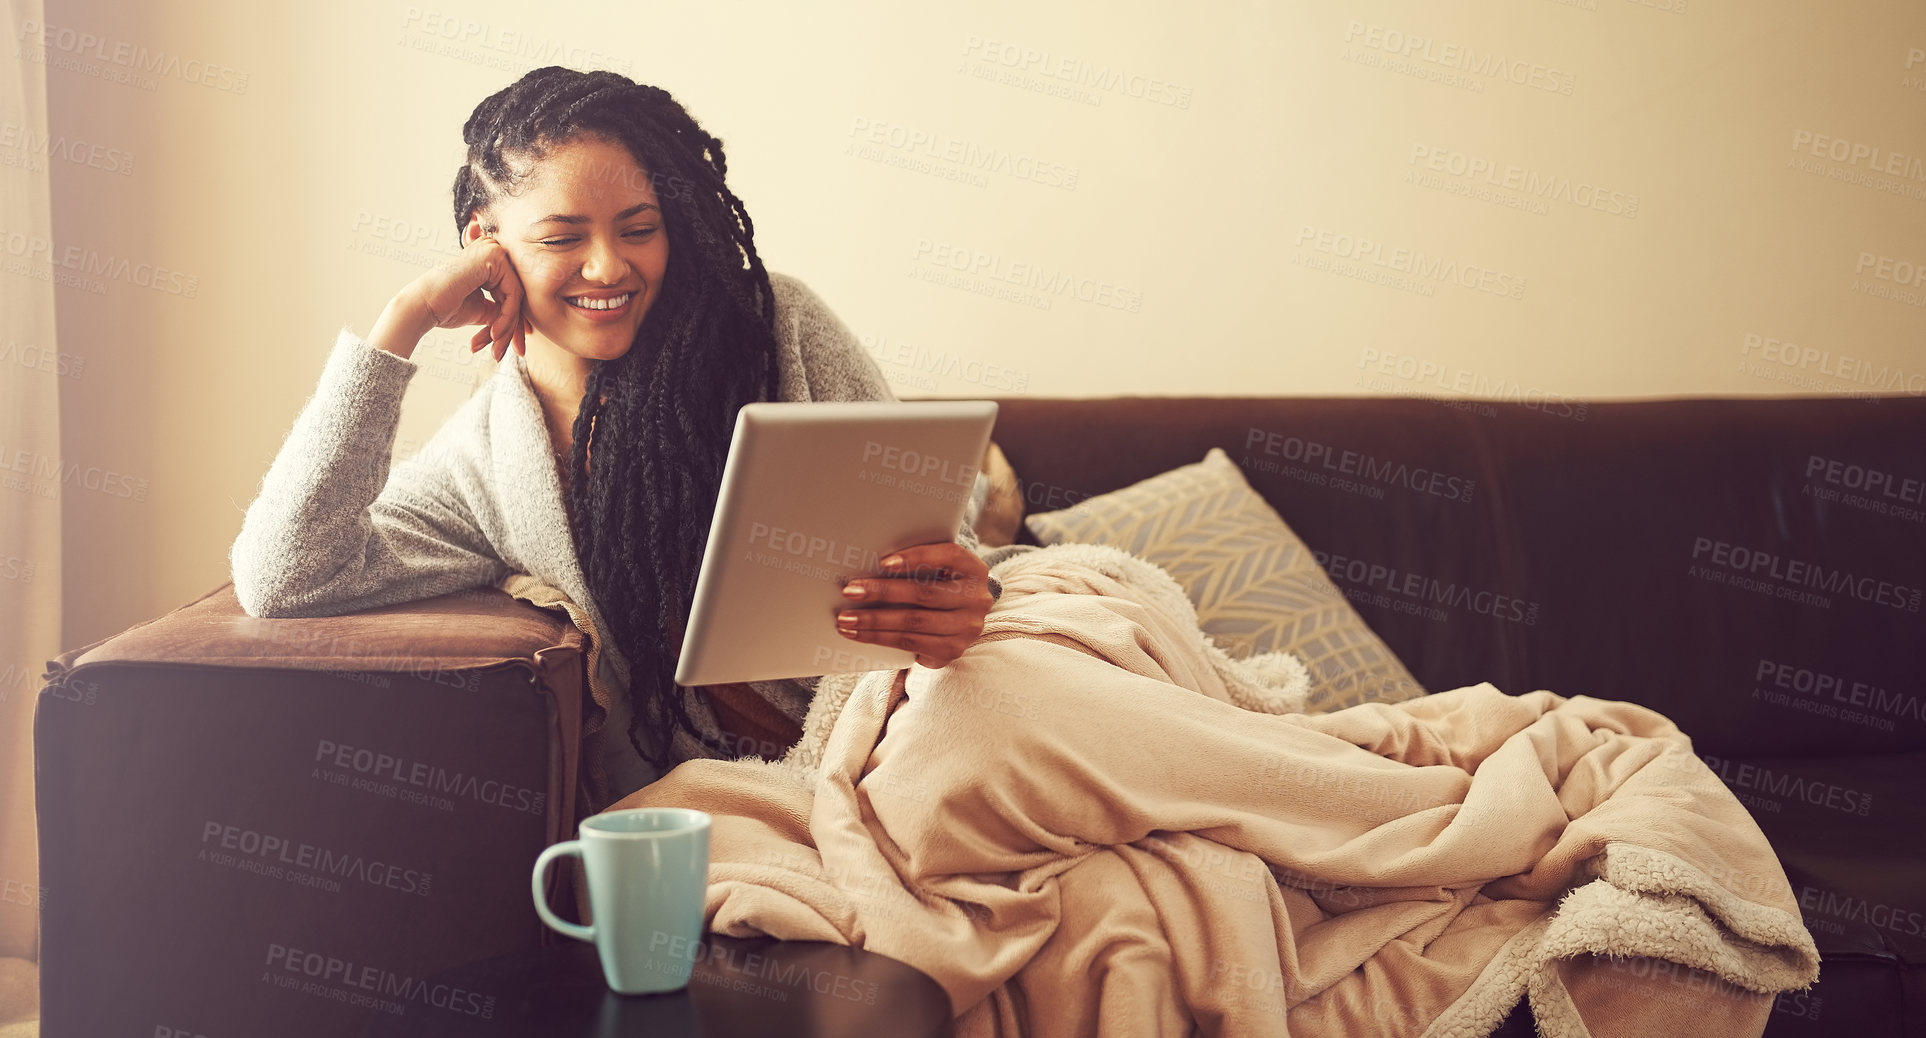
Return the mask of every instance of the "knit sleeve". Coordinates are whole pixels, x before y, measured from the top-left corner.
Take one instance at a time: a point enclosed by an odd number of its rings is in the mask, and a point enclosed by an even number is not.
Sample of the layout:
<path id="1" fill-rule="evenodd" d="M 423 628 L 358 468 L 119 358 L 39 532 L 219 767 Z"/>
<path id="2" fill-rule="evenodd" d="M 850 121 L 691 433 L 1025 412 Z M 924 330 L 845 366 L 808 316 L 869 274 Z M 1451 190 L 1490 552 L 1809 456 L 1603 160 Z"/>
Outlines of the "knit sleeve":
<path id="1" fill-rule="evenodd" d="M 404 392 L 419 363 L 379 349 L 343 328 L 327 361 L 316 391 L 302 409 L 248 509 L 229 556 L 235 592 L 244 611 L 256 617 L 330 616 L 430 597 L 478 585 L 492 585 L 512 572 L 480 529 L 447 466 L 439 463 L 435 442 L 391 472 L 390 460 Z"/>
<path id="2" fill-rule="evenodd" d="M 771 272 L 770 278 L 775 297 L 780 354 L 779 375 L 783 400 L 842 401 L 897 400 L 876 361 L 835 313 L 803 281 Z M 989 550 L 982 546 L 973 527 L 987 498 L 988 476 L 979 471 L 974 481 L 964 517 L 955 540 L 980 558 Z"/>

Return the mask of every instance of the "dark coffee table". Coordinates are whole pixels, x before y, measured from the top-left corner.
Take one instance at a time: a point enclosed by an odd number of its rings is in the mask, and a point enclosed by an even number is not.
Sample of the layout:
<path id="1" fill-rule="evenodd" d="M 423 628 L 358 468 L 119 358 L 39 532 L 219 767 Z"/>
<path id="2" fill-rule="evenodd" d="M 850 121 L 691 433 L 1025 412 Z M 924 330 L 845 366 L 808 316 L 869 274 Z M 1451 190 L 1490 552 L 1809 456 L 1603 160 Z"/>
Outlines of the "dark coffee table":
<path id="1" fill-rule="evenodd" d="M 639 996 L 621 996 L 607 989 L 593 945 L 575 941 L 478 962 L 429 979 L 434 1005 L 410 1004 L 402 1017 L 371 1013 L 363 1038 L 546 1038 L 656 1036 L 878 1036 L 917 1038 L 953 1035 L 948 996 L 934 980 L 907 964 L 883 956 L 833 944 L 707 935 L 690 987 L 679 993 Z"/>

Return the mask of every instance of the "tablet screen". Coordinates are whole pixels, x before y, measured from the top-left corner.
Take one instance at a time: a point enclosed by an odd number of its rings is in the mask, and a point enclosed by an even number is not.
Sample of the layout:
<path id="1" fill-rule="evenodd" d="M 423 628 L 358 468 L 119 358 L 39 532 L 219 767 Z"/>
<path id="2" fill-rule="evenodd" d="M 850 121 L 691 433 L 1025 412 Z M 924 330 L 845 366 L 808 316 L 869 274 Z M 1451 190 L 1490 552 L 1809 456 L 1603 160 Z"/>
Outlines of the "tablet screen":
<path id="1" fill-rule="evenodd" d="M 964 516 L 990 437 L 997 405 L 990 401 L 910 401 L 904 402 L 755 403 L 742 407 L 738 417 L 674 680 L 686 686 L 904 668 L 915 661 L 910 651 L 853 641 L 835 632 L 834 615 L 848 604 L 840 589 L 849 578 L 878 574 L 880 558 L 912 545 L 953 540 Z"/>

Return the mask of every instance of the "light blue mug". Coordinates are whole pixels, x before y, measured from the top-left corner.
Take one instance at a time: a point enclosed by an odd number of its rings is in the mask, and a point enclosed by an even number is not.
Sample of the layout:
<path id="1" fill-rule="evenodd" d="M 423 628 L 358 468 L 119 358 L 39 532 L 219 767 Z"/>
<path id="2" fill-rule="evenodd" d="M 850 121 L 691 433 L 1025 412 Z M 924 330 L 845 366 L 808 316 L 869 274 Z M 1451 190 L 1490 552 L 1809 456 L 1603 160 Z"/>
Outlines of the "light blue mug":
<path id="1" fill-rule="evenodd" d="M 538 916 L 555 931 L 596 945 L 607 984 L 618 994 L 639 994 L 674 991 L 688 986 L 703 930 L 711 816 L 701 811 L 673 808 L 640 808 L 611 811 L 591 816 L 580 823 L 578 838 L 546 847 L 533 866 L 532 889 Z M 551 912 L 545 897 L 546 872 L 551 862 L 565 855 L 579 856 L 587 873 L 591 924 L 586 926 L 564 921 Z"/>

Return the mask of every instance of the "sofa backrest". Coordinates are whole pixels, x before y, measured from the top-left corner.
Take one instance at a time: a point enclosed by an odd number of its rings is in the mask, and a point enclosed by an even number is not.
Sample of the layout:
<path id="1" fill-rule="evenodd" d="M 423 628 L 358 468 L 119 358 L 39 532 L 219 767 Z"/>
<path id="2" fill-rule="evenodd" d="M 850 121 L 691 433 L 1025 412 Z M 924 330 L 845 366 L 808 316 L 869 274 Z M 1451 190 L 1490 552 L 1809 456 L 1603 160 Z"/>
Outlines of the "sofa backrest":
<path id="1" fill-rule="evenodd" d="M 1488 680 L 1509 693 L 1540 689 L 1638 702 L 1667 713 L 1705 754 L 1869 752 L 1926 746 L 1926 397 L 1494 403 L 1414 398 L 1002 398 L 995 438 L 1019 477 L 1026 513 L 1052 510 L 1197 460 L 1219 446 L 1313 551 L 1364 617 L 1431 692 Z"/>

